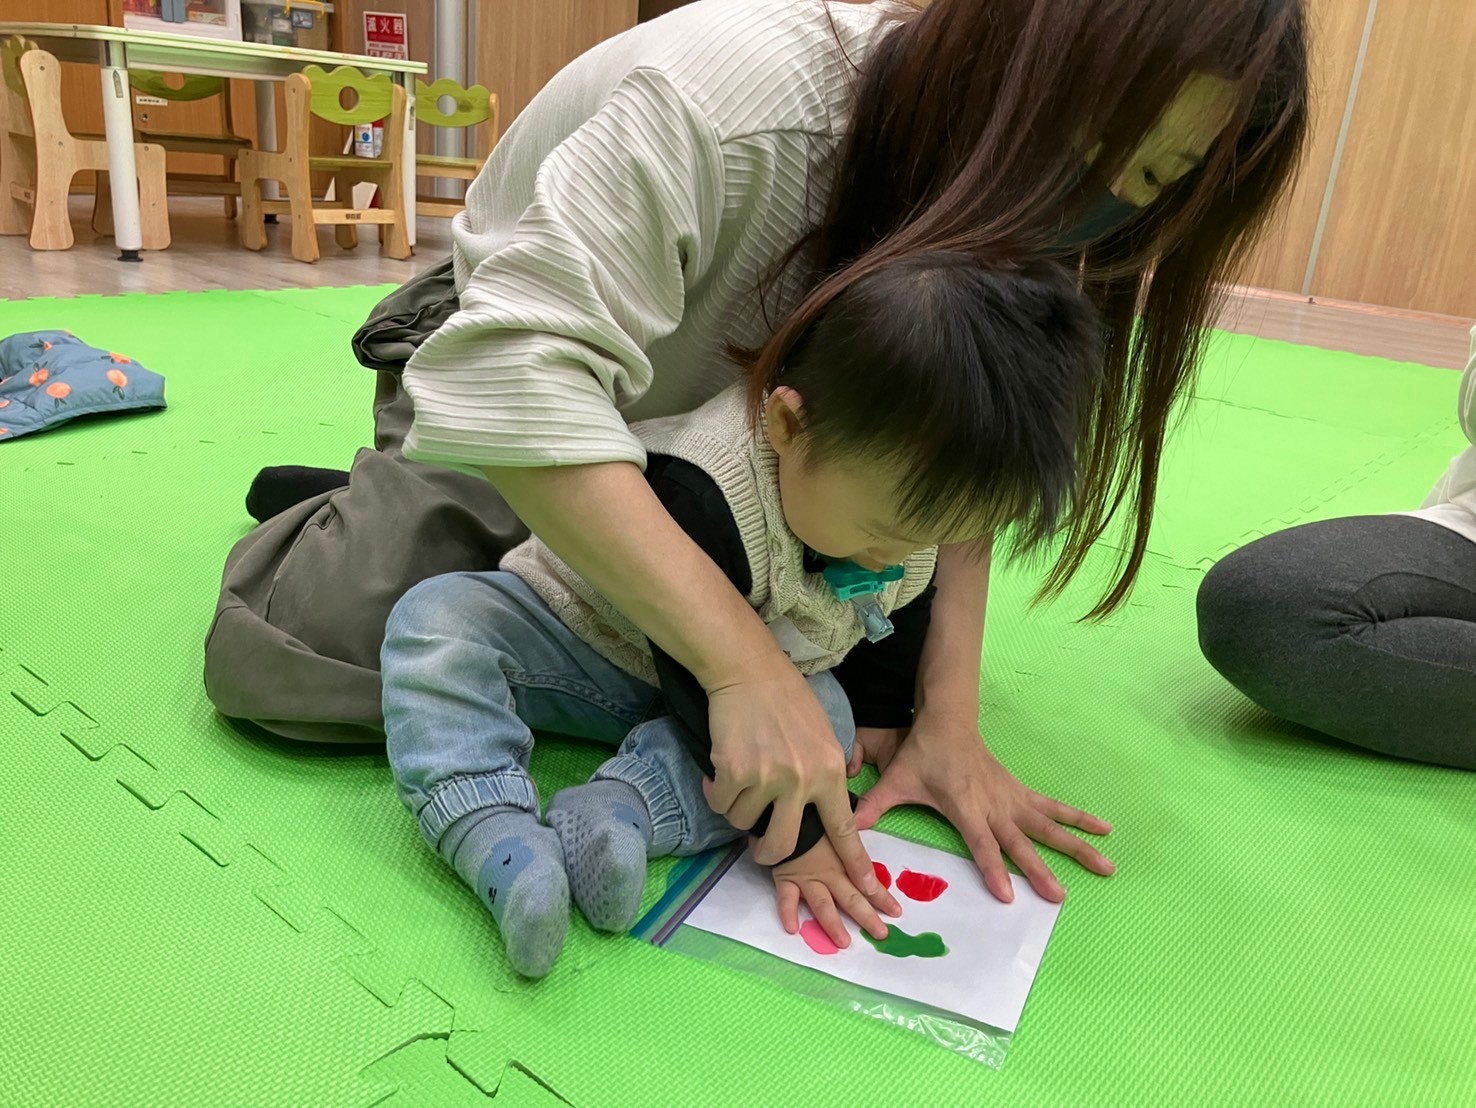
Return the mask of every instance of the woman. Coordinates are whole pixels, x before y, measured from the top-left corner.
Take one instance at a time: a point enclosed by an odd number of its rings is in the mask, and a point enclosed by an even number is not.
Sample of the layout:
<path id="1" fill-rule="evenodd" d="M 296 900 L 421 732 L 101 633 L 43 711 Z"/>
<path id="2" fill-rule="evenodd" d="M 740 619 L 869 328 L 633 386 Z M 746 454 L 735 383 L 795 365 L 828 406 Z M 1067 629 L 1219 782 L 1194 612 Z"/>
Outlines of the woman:
<path id="1" fill-rule="evenodd" d="M 946 548 L 917 672 L 918 704 L 910 731 L 861 737 L 884 776 L 853 816 L 827 719 L 796 670 L 720 572 L 671 521 L 645 483 L 627 421 L 692 409 L 735 378 L 740 349 L 773 364 L 834 295 L 896 254 L 935 248 L 1001 256 L 1080 255 L 1084 283 L 1104 318 L 1106 363 L 1099 403 L 1083 435 L 1082 501 L 1046 591 L 1058 592 L 1125 506 L 1127 557 L 1095 615 L 1123 602 L 1143 557 L 1168 414 L 1194 364 L 1217 287 L 1288 180 L 1306 127 L 1306 56 L 1300 0 L 1000 0 L 936 0 L 925 7 L 790 0 L 705 0 L 602 44 L 561 73 L 516 122 L 473 187 L 455 229 L 457 310 L 416 349 L 402 377 L 380 373 L 375 451 L 361 451 L 346 487 L 310 495 L 318 474 L 264 474 L 255 493 L 262 514 L 291 504 L 232 551 L 206 653 L 206 684 L 219 710 L 303 739 L 381 739 L 377 659 L 387 610 L 412 583 L 438 572 L 489 567 L 531 528 L 707 689 L 716 775 L 710 802 L 740 827 L 773 806 L 760 861 L 787 856 L 811 802 L 859 887 L 878 889 L 856 831 L 898 803 L 930 804 L 958 826 L 995 895 L 1010 899 L 1007 854 L 1045 897 L 1064 893 L 1029 841 L 1033 838 L 1104 874 L 1111 864 L 1062 824 L 1102 834 L 1106 823 L 1024 788 L 980 742 L 978 688 L 988 554 Z M 414 348 L 436 309 L 412 293 L 404 318 L 391 305 L 366 340 L 371 352 Z"/>
<path id="2" fill-rule="evenodd" d="M 1313 523 L 1268 536 L 1225 558 L 1205 577 L 1198 600 L 1200 639 L 1205 655 L 1220 673 L 1266 710 L 1349 743 L 1394 756 L 1470 770 L 1476 769 L 1476 448 L 1472 446 L 1454 460 L 1420 510 L 1402 515 L 1353 517 Z M 1471 354 L 1460 389 L 1459 418 L 1468 438 L 1476 444 L 1476 333 L 1473 329 Z"/>

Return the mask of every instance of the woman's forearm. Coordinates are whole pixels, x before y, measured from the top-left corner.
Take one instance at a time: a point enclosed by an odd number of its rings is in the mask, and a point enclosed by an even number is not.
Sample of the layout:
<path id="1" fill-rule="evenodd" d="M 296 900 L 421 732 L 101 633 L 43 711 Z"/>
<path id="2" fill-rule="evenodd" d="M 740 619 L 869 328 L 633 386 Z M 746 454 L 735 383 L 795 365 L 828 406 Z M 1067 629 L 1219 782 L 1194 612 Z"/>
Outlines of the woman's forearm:
<path id="1" fill-rule="evenodd" d="M 933 603 L 931 620 L 920 661 L 917 685 L 917 711 L 933 714 L 962 714 L 976 720 L 979 708 L 979 685 L 991 547 L 954 546 L 940 548 L 936 580 L 937 594 Z"/>
<path id="2" fill-rule="evenodd" d="M 485 469 L 486 474 L 529 528 L 595 589 L 700 681 L 708 693 L 789 663 L 760 619 L 723 573 L 671 518 L 636 466 L 628 461 L 565 467 Z"/>

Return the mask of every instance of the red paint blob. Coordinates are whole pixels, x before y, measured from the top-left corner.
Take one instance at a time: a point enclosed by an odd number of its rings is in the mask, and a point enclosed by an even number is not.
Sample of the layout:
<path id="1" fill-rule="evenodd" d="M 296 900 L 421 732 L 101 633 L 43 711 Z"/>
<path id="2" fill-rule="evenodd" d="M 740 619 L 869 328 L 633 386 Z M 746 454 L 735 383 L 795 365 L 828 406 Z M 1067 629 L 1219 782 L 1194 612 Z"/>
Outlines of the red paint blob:
<path id="1" fill-rule="evenodd" d="M 892 883 L 892 879 L 889 871 L 883 863 L 874 861 L 873 865 L 876 876 L 884 889 L 890 889 Z"/>
<path id="2" fill-rule="evenodd" d="M 833 955 L 838 953 L 838 948 L 817 921 L 813 919 L 807 919 L 801 924 L 799 934 L 812 951 L 821 955 Z"/>
<path id="3" fill-rule="evenodd" d="M 942 894 L 948 887 L 948 882 L 937 876 L 904 869 L 897 879 L 897 888 L 911 899 L 922 902 L 930 902 Z"/>

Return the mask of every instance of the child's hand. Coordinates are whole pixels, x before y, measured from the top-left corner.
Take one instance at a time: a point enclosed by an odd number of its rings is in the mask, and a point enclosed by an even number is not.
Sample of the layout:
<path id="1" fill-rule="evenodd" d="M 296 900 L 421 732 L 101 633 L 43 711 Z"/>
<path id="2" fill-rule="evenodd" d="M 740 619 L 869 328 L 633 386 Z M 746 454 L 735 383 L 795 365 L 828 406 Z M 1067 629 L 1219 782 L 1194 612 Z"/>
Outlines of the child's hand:
<path id="1" fill-rule="evenodd" d="M 871 728 L 858 726 L 851 756 L 847 768 L 847 776 L 853 778 L 861 772 L 864 764 L 871 764 L 881 771 L 885 771 L 895 755 L 899 745 L 907 738 L 908 729 L 894 728 Z"/>
<path id="2" fill-rule="evenodd" d="M 878 908 L 894 917 L 901 915 L 901 909 L 894 897 L 885 890 L 868 900 L 851 881 L 833 846 L 828 839 L 823 839 L 800 857 L 773 867 L 780 921 L 790 935 L 799 932 L 798 906 L 803 901 L 826 933 L 839 948 L 849 947 L 851 938 L 840 916 L 842 910 L 877 939 L 885 939 L 888 927 L 879 916 Z"/>

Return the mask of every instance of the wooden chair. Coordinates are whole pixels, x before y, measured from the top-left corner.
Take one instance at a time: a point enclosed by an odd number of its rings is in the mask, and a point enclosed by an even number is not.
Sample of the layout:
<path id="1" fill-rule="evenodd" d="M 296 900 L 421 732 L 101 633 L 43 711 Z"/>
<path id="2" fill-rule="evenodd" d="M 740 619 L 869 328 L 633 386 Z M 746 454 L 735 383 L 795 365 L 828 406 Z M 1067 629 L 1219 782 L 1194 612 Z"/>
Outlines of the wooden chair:
<path id="1" fill-rule="evenodd" d="M 214 155 L 224 159 L 224 170 L 220 175 L 169 174 L 170 195 L 219 195 L 225 198 L 226 219 L 235 217 L 240 188 L 236 180 L 236 163 L 241 152 L 251 148 L 251 140 L 238 135 L 235 129 L 229 82 L 225 78 L 200 75 L 185 75 L 179 87 L 172 86 L 166 74 L 134 71 L 130 73 L 130 83 L 135 91 L 171 102 L 198 102 L 218 96 L 220 102 L 222 129 L 218 134 L 208 135 L 141 129 L 138 135 L 140 141 L 158 144 L 170 153 Z"/>
<path id="2" fill-rule="evenodd" d="M 61 68 L 56 57 L 19 38 L 10 37 L 0 47 L 0 66 L 3 70 L 3 125 L 0 129 L 0 234 L 29 234 L 33 250 L 65 250 L 75 243 L 69 215 L 70 184 L 78 172 L 95 171 L 99 178 L 99 195 L 108 195 L 108 155 L 105 141 L 98 137 L 72 135 L 62 117 Z M 165 151 L 160 145 L 135 143 L 143 249 L 162 250 L 170 245 L 165 178 Z"/>
<path id="3" fill-rule="evenodd" d="M 145 71 L 131 71 L 130 84 L 135 91 L 175 102 L 195 102 L 214 96 L 221 97 L 224 132 L 215 136 L 166 131 L 139 131 L 139 140 L 163 147 L 166 152 L 217 155 L 225 160 L 222 174 L 168 173 L 166 180 L 168 195 L 224 197 L 226 219 L 235 219 L 240 189 L 236 176 L 236 161 L 241 151 L 250 148 L 251 141 L 234 134 L 229 83 L 223 78 L 195 75 L 185 76 L 179 88 L 171 87 L 165 74 Z M 99 174 L 92 226 L 95 232 L 106 236 L 113 233 L 113 217 L 108 174 Z"/>
<path id="4" fill-rule="evenodd" d="M 371 78 L 346 65 L 329 72 L 314 65 L 286 79 L 286 138 L 282 152 L 247 150 L 239 155 L 242 197 L 241 240 L 246 249 L 262 250 L 266 245 L 265 215 L 290 215 L 293 257 L 308 263 L 319 260 L 316 227 L 321 224 L 335 225 L 337 243 L 346 250 L 358 246 L 358 224 L 378 224 L 381 252 L 398 259 L 410 258 L 403 179 L 406 94 L 383 73 Z M 384 157 L 374 158 L 351 156 L 313 156 L 308 145 L 313 115 L 348 128 L 385 119 Z M 313 201 L 310 176 L 314 171 L 332 174 L 336 199 L 332 202 Z M 354 183 L 375 184 L 383 207 L 372 209 L 352 208 Z M 262 180 L 278 180 L 286 187 L 287 200 L 265 201 L 260 193 Z M 342 104 L 346 89 L 358 98 L 350 108 Z"/>
<path id="5" fill-rule="evenodd" d="M 499 102 L 497 96 L 481 85 L 465 88 L 449 78 L 442 78 L 429 85 L 416 80 L 416 122 L 435 127 L 468 129 L 468 139 L 473 145 L 473 154 L 469 157 L 418 155 L 416 159 L 417 176 L 468 181 L 476 178 L 499 138 Z M 465 207 L 464 202 L 436 196 L 418 196 L 416 200 L 418 215 L 451 216 Z M 454 107 L 449 113 L 442 109 L 441 102 L 446 96 L 452 99 Z"/>

